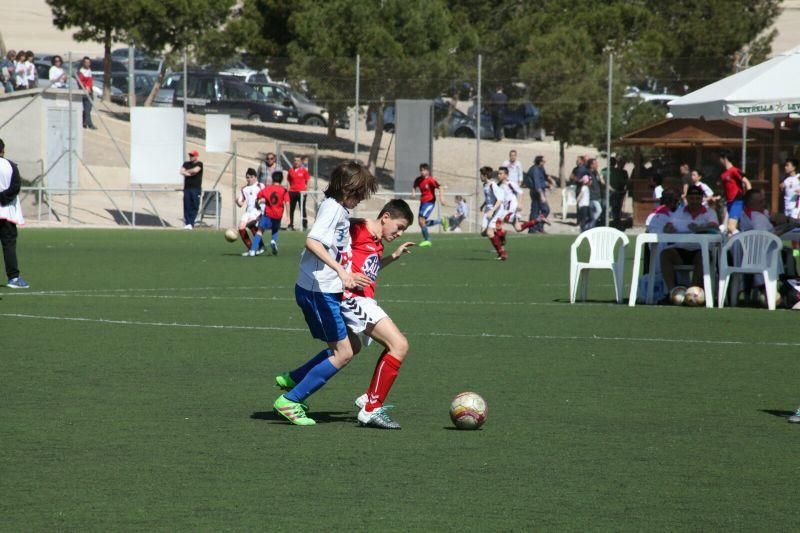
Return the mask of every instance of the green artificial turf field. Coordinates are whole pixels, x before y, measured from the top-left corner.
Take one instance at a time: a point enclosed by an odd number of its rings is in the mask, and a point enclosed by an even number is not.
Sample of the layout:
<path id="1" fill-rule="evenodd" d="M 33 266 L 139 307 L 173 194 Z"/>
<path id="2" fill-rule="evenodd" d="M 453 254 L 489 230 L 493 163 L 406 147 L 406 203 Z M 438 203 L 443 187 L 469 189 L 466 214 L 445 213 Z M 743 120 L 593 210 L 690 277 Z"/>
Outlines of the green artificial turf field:
<path id="1" fill-rule="evenodd" d="M 241 258 L 242 245 L 225 243 L 220 232 L 23 230 L 18 248 L 23 275 L 33 286 L 28 293 L 0 289 L 3 338 L 0 354 L 0 529 L 5 531 L 86 530 L 464 531 L 555 530 L 788 530 L 797 527 L 798 466 L 793 457 L 800 431 L 784 418 L 800 401 L 800 389 L 793 374 L 800 347 L 798 314 L 787 311 L 611 306 L 610 274 L 591 274 L 590 304 L 567 304 L 568 249 L 572 237 L 511 237 L 508 263 L 494 262 L 488 242 L 471 235 L 434 236 L 434 247 L 419 250 L 383 271 L 377 298 L 409 338 L 411 350 L 389 399 L 403 430 L 391 432 L 357 427 L 352 401 L 368 384 L 380 348 L 371 345 L 309 401 L 317 427 L 293 427 L 272 415 L 273 375 L 296 366 L 322 347 L 309 336 L 292 294 L 302 235 L 283 233 L 279 257 Z M 483 394 L 489 405 L 489 420 L 479 432 L 453 431 L 447 413 L 450 397 L 466 389 Z"/>

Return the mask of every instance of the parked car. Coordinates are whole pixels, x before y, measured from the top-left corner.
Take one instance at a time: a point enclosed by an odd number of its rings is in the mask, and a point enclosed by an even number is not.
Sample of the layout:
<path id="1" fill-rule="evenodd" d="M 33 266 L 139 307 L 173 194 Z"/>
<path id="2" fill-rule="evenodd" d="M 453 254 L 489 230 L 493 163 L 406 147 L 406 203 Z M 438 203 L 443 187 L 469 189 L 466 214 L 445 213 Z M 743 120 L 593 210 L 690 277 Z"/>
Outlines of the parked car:
<path id="1" fill-rule="evenodd" d="M 323 107 L 318 105 L 300 93 L 289 88 L 282 84 L 270 83 L 250 83 L 250 85 L 265 96 L 268 102 L 282 103 L 284 105 L 291 105 L 296 109 L 300 123 L 315 126 L 327 126 L 327 122 L 329 118 L 329 114 Z"/>
<path id="2" fill-rule="evenodd" d="M 124 106 L 129 106 L 129 78 L 127 74 L 113 74 L 111 78 L 111 88 L 112 86 L 111 101 Z M 134 73 L 134 85 L 135 101 L 134 105 L 139 105 L 143 104 L 152 89 L 155 82 L 155 76 L 144 73 Z M 102 82 L 100 88 L 102 89 Z"/>
<path id="3" fill-rule="evenodd" d="M 279 122 L 298 123 L 297 113 L 294 107 L 268 101 L 264 95 L 235 77 L 205 72 L 188 72 L 188 90 L 187 107 L 190 112 L 228 114 L 234 117 L 248 119 L 257 122 Z M 177 72 L 167 76 L 155 100 L 155 105 L 168 106 L 183 106 L 183 72 Z"/>
<path id="4" fill-rule="evenodd" d="M 451 106 L 441 98 L 436 98 L 434 102 L 434 130 L 445 128 L 447 136 L 465 138 L 475 138 L 477 130 L 477 120 L 454 108 L 447 118 Z M 395 104 L 387 104 L 384 108 L 384 131 L 393 132 L 395 127 Z M 484 120 L 482 115 L 481 134 L 481 139 L 490 139 L 494 137 L 490 121 Z M 376 118 L 375 109 L 369 109 L 367 117 L 367 130 L 375 130 Z"/>

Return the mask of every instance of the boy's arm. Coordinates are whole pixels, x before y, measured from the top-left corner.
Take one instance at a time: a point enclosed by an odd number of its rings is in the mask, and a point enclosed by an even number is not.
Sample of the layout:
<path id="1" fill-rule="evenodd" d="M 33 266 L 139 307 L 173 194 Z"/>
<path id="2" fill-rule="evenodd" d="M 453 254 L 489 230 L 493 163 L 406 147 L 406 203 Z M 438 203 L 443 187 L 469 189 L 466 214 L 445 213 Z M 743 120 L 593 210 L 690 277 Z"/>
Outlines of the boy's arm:
<path id="1" fill-rule="evenodd" d="M 325 264 L 336 271 L 343 283 L 345 289 L 360 288 L 367 286 L 372 281 L 363 274 L 349 272 L 339 263 L 330 257 L 325 246 L 321 242 L 311 238 L 307 238 L 305 244 L 306 249 L 313 254 Z"/>
<path id="2" fill-rule="evenodd" d="M 412 253 L 408 249 L 409 247 L 414 246 L 414 242 L 405 242 L 398 247 L 391 255 L 383 257 L 381 260 L 381 268 L 384 268 L 396 260 L 402 255 Z"/>
<path id="3" fill-rule="evenodd" d="M 447 205 L 444 200 L 443 194 L 441 186 L 439 187 L 437 187 L 437 191 L 439 199 L 440 205 L 445 206 Z"/>

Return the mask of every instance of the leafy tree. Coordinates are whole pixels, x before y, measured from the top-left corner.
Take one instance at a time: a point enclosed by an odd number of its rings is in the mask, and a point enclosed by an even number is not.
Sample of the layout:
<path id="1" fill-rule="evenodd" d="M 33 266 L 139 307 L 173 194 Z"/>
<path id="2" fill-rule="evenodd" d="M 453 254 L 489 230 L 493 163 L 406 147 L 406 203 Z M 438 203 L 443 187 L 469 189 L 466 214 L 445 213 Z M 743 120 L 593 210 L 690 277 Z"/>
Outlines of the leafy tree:
<path id="1" fill-rule="evenodd" d="M 137 0 L 47 0 L 47 4 L 51 7 L 54 25 L 60 29 L 79 28 L 73 36 L 79 42 L 89 41 L 103 43 L 104 52 L 103 101 L 110 101 L 111 53 L 112 43 L 124 40 L 128 29 L 132 22 L 131 16 L 137 11 Z"/>
<path id="2" fill-rule="evenodd" d="M 383 109 L 386 102 L 398 98 L 432 97 L 441 93 L 459 67 L 457 57 L 459 39 L 454 31 L 450 14 L 444 0 L 389 0 L 364 2 L 359 0 L 333 0 L 322 3 L 311 0 L 301 0 L 289 20 L 289 30 L 296 38 L 287 46 L 291 61 L 290 72 L 294 77 L 305 80 L 313 94 L 326 104 L 331 114 L 328 133 L 335 136 L 335 117 L 343 115 L 354 97 L 355 55 L 361 55 L 361 91 L 367 101 L 371 101 L 377 117 L 376 131 L 368 158 L 369 167 L 375 168 L 383 131 Z"/>
<path id="3" fill-rule="evenodd" d="M 158 0 L 137 0 L 138 9 L 130 24 L 130 34 L 136 43 L 151 53 L 164 54 L 165 59 L 153 88 L 144 105 L 150 105 L 161 86 L 167 65 L 176 65 L 184 52 L 190 54 L 206 32 L 216 32 L 223 26 L 231 13 L 235 0 L 188 0 L 165 2 Z"/>

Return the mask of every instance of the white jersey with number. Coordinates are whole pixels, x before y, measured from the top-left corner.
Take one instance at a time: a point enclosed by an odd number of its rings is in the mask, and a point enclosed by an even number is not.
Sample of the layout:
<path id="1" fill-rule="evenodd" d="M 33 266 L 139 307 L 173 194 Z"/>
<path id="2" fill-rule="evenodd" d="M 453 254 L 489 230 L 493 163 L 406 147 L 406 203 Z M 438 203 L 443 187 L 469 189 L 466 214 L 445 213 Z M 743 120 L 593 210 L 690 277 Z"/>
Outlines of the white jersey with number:
<path id="1" fill-rule="evenodd" d="M 349 230 L 350 223 L 348 210 L 333 198 L 326 198 L 319 206 L 316 219 L 308 234 L 307 238 L 320 242 L 325 248 L 330 258 L 337 263 L 341 263 L 342 255 L 349 246 L 350 235 Z M 302 288 L 313 292 L 330 293 L 343 293 L 343 288 L 341 280 L 337 272 L 305 248 L 302 253 L 297 284 Z"/>
<path id="2" fill-rule="evenodd" d="M 242 216 L 242 221 L 247 221 L 252 220 L 258 217 L 260 213 L 256 203 L 256 199 L 259 192 L 264 188 L 263 184 L 257 182 L 252 185 L 248 185 L 242 188 L 239 195 L 239 200 L 243 206 L 244 212 Z"/>
<path id="3" fill-rule="evenodd" d="M 499 185 L 495 182 L 490 180 L 485 183 L 483 189 L 485 200 L 484 208 L 484 212 L 488 212 L 491 211 L 498 199 L 502 198 L 502 192 Z"/>
<path id="4" fill-rule="evenodd" d="M 513 185 L 506 181 L 502 184 L 501 189 L 503 193 L 503 208 L 506 214 L 516 214 L 518 203 L 517 195 L 517 191 Z"/>

